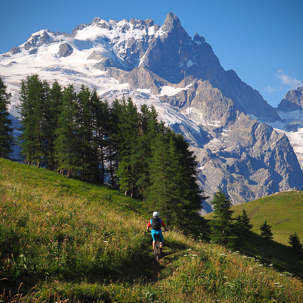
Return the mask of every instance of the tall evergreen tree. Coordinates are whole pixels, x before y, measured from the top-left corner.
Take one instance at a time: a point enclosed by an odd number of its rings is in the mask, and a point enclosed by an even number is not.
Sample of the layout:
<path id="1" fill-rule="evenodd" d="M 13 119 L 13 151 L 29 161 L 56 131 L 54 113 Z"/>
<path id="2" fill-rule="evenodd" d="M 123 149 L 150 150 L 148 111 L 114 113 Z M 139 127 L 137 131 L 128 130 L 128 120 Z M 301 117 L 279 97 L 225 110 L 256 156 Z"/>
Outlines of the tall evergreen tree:
<path id="1" fill-rule="evenodd" d="M 178 160 L 178 164 L 176 168 L 179 174 L 178 189 L 181 199 L 179 199 L 179 208 L 175 208 L 178 210 L 177 216 L 181 219 L 179 225 L 184 230 L 190 231 L 198 230 L 202 227 L 197 224 L 205 224 L 198 213 L 201 209 L 202 205 L 202 200 L 208 198 L 203 195 L 203 191 L 200 190 L 198 182 L 198 174 L 197 167 L 198 163 L 194 154 L 190 149 L 190 145 L 184 138 L 181 134 L 177 134 L 173 133 L 173 138 L 175 149 L 178 155 L 177 160 Z"/>
<path id="2" fill-rule="evenodd" d="M 45 141 L 44 113 L 44 109 L 48 99 L 48 89 L 46 82 L 42 82 L 37 75 L 27 76 L 26 81 L 22 80 L 21 85 L 20 99 L 21 103 L 19 107 L 21 119 L 21 129 L 22 133 L 19 138 L 20 142 L 21 152 L 28 164 L 35 163 L 38 168 L 46 157 L 46 153 L 44 145 Z"/>
<path id="3" fill-rule="evenodd" d="M 97 155 L 94 151 L 94 113 L 95 109 L 92 102 L 91 95 L 88 88 L 82 85 L 78 94 L 78 106 L 79 110 L 77 118 L 79 122 L 79 137 L 81 144 L 80 148 L 81 150 L 81 174 L 82 180 L 93 181 L 95 176 L 95 168 L 98 167 L 97 159 Z"/>
<path id="4" fill-rule="evenodd" d="M 212 200 L 212 205 L 214 209 L 214 218 L 210 221 L 211 233 L 211 238 L 212 242 L 229 247 L 233 247 L 237 238 L 233 231 L 233 221 L 232 217 L 233 211 L 229 208 L 231 208 L 231 203 L 229 199 L 222 191 L 219 191 L 214 194 L 213 202 Z"/>
<path id="5" fill-rule="evenodd" d="M 46 138 L 45 142 L 47 154 L 47 167 L 52 170 L 56 170 L 58 166 L 55 157 L 55 141 L 57 137 L 55 132 L 59 125 L 58 124 L 59 115 L 60 115 L 62 107 L 62 88 L 60 84 L 55 80 L 50 90 L 48 97 L 48 101 L 45 107 L 44 113 L 45 121 L 45 136 Z"/>
<path id="6" fill-rule="evenodd" d="M 58 120 L 58 127 L 55 132 L 57 136 L 55 143 L 56 159 L 58 163 L 58 169 L 63 175 L 66 171 L 68 177 L 77 175 L 81 169 L 81 153 L 79 139 L 79 124 L 76 118 L 78 113 L 77 96 L 75 91 L 73 85 L 69 85 L 68 87 L 64 88 L 62 99 L 62 108 L 61 113 Z"/>
<path id="7" fill-rule="evenodd" d="M 150 110 L 145 104 L 141 106 L 140 120 L 139 133 L 137 151 L 135 155 L 136 159 L 136 173 L 137 177 L 135 186 L 139 198 L 142 198 L 144 202 L 146 199 L 146 190 L 150 183 L 149 161 L 152 155 L 152 148 L 151 150 L 152 143 L 158 131 L 159 125 L 157 118 L 157 114 L 153 106 Z"/>
<path id="8" fill-rule="evenodd" d="M 119 166 L 117 171 L 117 175 L 119 179 L 120 188 L 124 190 L 125 194 L 129 193 L 131 197 L 136 196 L 136 189 L 135 185 L 138 179 L 136 170 L 137 166 L 137 159 L 136 154 L 138 150 L 139 126 L 139 117 L 138 113 L 137 108 L 132 101 L 130 97 L 127 101 L 123 99 L 118 112 L 117 138 L 119 143 Z"/>
<path id="9" fill-rule="evenodd" d="M 8 159 L 10 158 L 10 154 L 12 151 L 13 141 L 13 137 L 12 132 L 13 132 L 11 119 L 9 119 L 8 106 L 10 103 L 9 98 L 10 100 L 11 95 L 6 91 L 6 84 L 5 86 L 0 76 L 0 157 L 6 158 Z"/>
<path id="10" fill-rule="evenodd" d="M 198 225 L 203 223 L 198 213 L 200 211 L 203 197 L 197 183 L 197 174 L 196 167 L 197 163 L 193 154 L 189 149 L 189 145 L 181 135 L 177 135 L 170 129 L 160 124 L 159 132 L 152 144 L 152 156 L 149 162 L 150 185 L 147 189 L 147 201 L 150 208 L 159 210 L 166 217 L 166 221 L 170 224 L 176 225 L 186 233 L 197 231 L 203 227 Z"/>
<path id="11" fill-rule="evenodd" d="M 106 159 L 108 164 L 109 182 L 112 186 L 118 185 L 118 179 L 116 175 L 116 172 L 118 168 L 119 154 L 119 143 L 120 145 L 119 136 L 119 131 L 118 124 L 119 118 L 118 118 L 121 113 L 121 105 L 119 101 L 115 100 L 112 105 L 109 109 L 109 122 L 106 127 L 108 131 L 108 135 L 106 139 L 107 140 L 107 144 Z"/>
<path id="12" fill-rule="evenodd" d="M 171 203 L 169 203 L 175 199 L 171 194 L 175 194 L 168 189 L 170 188 L 169 184 L 172 180 L 169 172 L 169 168 L 171 164 L 171 160 L 168 154 L 168 143 L 165 139 L 165 133 L 159 133 L 154 139 L 152 143 L 152 156 L 149 162 L 150 185 L 147 189 L 147 202 L 150 209 L 159 211 L 164 218 L 165 216 L 168 226 L 172 220 L 170 209 Z"/>
<path id="13" fill-rule="evenodd" d="M 92 158 L 98 163 L 90 168 L 94 181 L 99 182 L 102 184 L 105 182 L 106 164 L 106 152 L 108 144 L 109 122 L 110 121 L 109 116 L 109 107 L 107 102 L 102 102 L 99 97 L 97 93 L 96 89 L 94 89 L 91 95 L 91 111 L 93 136 L 92 147 Z"/>

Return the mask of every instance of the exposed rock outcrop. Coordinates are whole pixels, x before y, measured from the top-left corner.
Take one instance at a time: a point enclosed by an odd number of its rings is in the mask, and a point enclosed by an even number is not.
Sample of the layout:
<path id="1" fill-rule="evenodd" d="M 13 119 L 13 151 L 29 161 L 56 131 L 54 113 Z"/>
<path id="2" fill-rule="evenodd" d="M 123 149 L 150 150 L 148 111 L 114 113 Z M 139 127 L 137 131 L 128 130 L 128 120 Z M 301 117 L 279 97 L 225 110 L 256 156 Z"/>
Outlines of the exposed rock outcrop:
<path id="1" fill-rule="evenodd" d="M 288 91 L 284 98 L 280 103 L 278 106 L 278 110 L 285 111 L 303 110 L 303 86 L 300 87 L 299 86 L 296 90 L 292 90 Z"/>
<path id="2" fill-rule="evenodd" d="M 73 49 L 69 44 L 65 43 L 64 43 L 59 46 L 59 51 L 58 55 L 61 59 L 61 57 L 66 57 L 70 56 L 73 52 Z"/>

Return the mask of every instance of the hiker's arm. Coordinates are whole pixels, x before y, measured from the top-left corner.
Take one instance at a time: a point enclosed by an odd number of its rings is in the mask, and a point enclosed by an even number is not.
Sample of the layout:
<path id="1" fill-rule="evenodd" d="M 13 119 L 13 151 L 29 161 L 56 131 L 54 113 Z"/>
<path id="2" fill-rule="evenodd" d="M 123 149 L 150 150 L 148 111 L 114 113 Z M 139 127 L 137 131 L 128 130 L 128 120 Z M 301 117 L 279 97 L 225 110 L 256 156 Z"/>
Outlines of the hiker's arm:
<path id="1" fill-rule="evenodd" d="M 147 226 L 147 229 L 145 230 L 149 231 L 149 229 L 151 226 L 150 220 Z"/>

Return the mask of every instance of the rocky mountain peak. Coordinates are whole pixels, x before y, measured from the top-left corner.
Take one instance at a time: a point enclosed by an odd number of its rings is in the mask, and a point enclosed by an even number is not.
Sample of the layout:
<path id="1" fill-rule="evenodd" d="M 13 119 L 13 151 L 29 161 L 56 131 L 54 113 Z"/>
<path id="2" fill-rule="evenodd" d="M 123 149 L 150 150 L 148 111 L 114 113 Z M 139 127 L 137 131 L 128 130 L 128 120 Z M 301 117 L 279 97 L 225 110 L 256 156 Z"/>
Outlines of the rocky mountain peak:
<path id="1" fill-rule="evenodd" d="M 166 16 L 166 18 L 162 26 L 162 30 L 168 32 L 169 32 L 173 29 L 179 28 L 182 27 L 179 18 L 171 12 Z"/>
<path id="2" fill-rule="evenodd" d="M 283 98 L 278 106 L 278 110 L 285 111 L 303 110 L 303 86 L 300 87 L 296 88 L 298 89 L 288 91 L 285 96 L 284 99 Z"/>

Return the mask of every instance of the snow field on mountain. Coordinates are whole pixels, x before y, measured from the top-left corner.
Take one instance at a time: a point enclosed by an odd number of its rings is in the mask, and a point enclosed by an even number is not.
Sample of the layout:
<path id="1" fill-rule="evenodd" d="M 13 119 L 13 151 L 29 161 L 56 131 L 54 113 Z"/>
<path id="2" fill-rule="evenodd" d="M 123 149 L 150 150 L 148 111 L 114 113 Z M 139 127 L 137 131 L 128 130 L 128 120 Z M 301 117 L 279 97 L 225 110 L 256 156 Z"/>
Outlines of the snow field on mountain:
<path id="1" fill-rule="evenodd" d="M 175 95 L 184 90 L 190 89 L 189 88 L 193 85 L 191 84 L 188 85 L 184 88 L 177 88 L 169 86 L 163 86 L 161 89 L 160 97 L 161 96 L 171 96 Z"/>
<path id="2" fill-rule="evenodd" d="M 298 110 L 290 112 L 278 112 L 279 116 L 281 117 L 282 121 L 278 121 L 274 123 L 267 123 L 270 125 L 279 133 L 284 133 L 288 138 L 297 156 L 301 169 L 303 170 L 303 110 L 302 111 Z M 302 127 L 298 127 L 297 131 L 286 131 L 287 125 L 292 125 L 290 124 L 295 124 L 301 126 L 302 126 Z"/>

